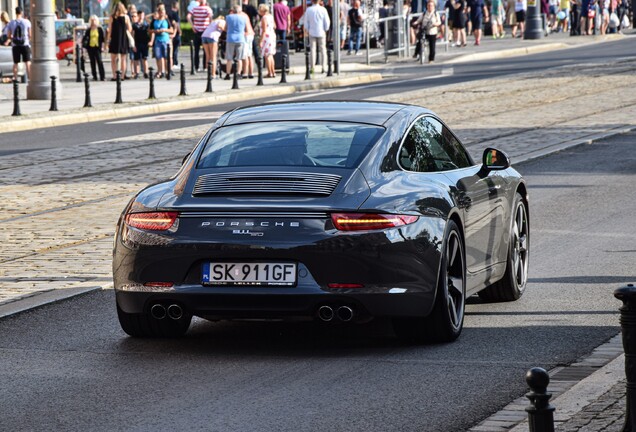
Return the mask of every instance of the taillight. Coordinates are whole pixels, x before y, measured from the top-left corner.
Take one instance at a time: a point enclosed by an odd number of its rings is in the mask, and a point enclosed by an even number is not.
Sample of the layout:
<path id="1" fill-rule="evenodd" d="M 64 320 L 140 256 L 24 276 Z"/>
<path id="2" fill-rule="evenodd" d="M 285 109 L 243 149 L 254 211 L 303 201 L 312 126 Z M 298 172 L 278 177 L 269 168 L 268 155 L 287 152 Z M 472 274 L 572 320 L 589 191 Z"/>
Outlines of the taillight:
<path id="1" fill-rule="evenodd" d="M 135 228 L 147 230 L 162 231 L 170 229 L 174 224 L 179 214 L 176 212 L 148 212 L 144 213 L 134 213 L 126 215 L 125 223 L 129 226 Z"/>
<path id="2" fill-rule="evenodd" d="M 338 230 L 345 231 L 378 230 L 403 226 L 416 222 L 419 216 L 384 214 L 347 213 L 335 213 L 331 215 L 333 224 Z"/>

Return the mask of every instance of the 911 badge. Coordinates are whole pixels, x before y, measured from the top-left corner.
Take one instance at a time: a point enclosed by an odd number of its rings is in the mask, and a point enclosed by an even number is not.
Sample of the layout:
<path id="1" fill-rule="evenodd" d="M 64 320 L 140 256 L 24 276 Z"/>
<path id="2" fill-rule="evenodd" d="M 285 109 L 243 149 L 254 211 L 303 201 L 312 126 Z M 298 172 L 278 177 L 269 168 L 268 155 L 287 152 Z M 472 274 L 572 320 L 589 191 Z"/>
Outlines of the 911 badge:
<path id="1" fill-rule="evenodd" d="M 256 237 L 260 237 L 264 236 L 264 232 L 251 232 L 250 230 L 244 229 L 234 229 L 236 230 L 232 230 L 232 234 L 235 235 L 248 235 Z"/>

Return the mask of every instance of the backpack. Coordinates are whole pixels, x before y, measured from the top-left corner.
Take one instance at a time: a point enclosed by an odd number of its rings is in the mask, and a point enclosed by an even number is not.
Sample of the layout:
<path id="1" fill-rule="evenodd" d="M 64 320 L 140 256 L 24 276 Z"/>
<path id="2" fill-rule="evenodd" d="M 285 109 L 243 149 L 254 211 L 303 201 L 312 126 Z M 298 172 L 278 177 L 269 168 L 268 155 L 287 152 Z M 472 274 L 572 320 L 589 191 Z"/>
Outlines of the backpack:
<path id="1" fill-rule="evenodd" d="M 26 28 L 22 20 L 15 20 L 16 25 L 12 33 L 12 39 L 13 45 L 17 46 L 21 46 L 25 45 L 25 38 Z"/>

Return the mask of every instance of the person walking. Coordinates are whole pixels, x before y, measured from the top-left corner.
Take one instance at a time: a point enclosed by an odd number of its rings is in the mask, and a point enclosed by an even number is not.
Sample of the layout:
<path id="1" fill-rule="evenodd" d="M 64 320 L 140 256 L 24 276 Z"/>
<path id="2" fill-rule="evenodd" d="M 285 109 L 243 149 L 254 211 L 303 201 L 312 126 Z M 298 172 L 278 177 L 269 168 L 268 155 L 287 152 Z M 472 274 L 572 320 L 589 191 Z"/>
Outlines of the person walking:
<path id="1" fill-rule="evenodd" d="M 503 0 L 492 0 L 491 5 L 490 18 L 491 22 L 492 34 L 493 39 L 502 38 L 505 36 L 504 26 L 503 25 L 505 18 L 505 12 L 504 7 Z"/>
<path id="2" fill-rule="evenodd" d="M 240 15 L 246 18 L 245 43 L 243 47 L 241 59 L 242 67 L 242 72 L 241 79 L 247 78 L 251 79 L 254 78 L 253 73 L 254 64 L 253 59 L 255 33 L 251 21 L 250 16 L 244 11 L 245 5 L 243 3 Z"/>
<path id="3" fill-rule="evenodd" d="M 155 18 L 152 22 L 150 28 L 150 41 L 148 45 L 153 47 L 153 53 L 155 57 L 157 66 L 157 71 L 155 77 L 160 78 L 164 77 L 168 78 L 167 74 L 171 72 L 167 70 L 169 52 L 168 47 L 170 40 L 170 36 L 173 31 L 166 14 L 165 5 L 160 3 L 157 7 Z"/>
<path id="4" fill-rule="evenodd" d="M 91 74 L 94 81 L 98 81 L 98 76 L 97 72 L 99 72 L 99 81 L 105 81 L 105 72 L 101 54 L 104 50 L 105 42 L 105 33 L 100 25 L 97 15 L 92 15 L 89 19 L 89 29 L 86 31 L 82 40 L 82 47 L 87 50 L 90 62 Z"/>
<path id="5" fill-rule="evenodd" d="M 7 24 L 7 39 L 4 44 L 7 45 L 11 42 L 13 61 L 13 79 L 18 80 L 18 65 L 22 60 L 25 64 L 27 74 L 27 78 L 30 79 L 31 58 L 31 50 L 30 41 L 32 37 L 32 29 L 30 21 L 22 17 L 23 9 L 19 6 L 15 8 L 16 18 Z"/>
<path id="6" fill-rule="evenodd" d="M 513 24 L 512 31 L 512 37 L 514 38 L 519 37 L 523 38 L 525 30 L 525 25 L 527 6 L 527 0 L 515 0 L 515 10 L 516 22 L 514 26 Z M 519 28 L 520 32 L 519 36 L 517 36 L 517 28 Z"/>
<path id="7" fill-rule="evenodd" d="M 212 9 L 207 4 L 207 0 L 199 0 L 199 5 L 193 8 L 187 16 L 187 20 L 192 26 L 194 35 L 193 39 L 194 43 L 194 67 L 197 71 L 201 71 L 200 66 L 200 49 L 202 45 L 202 34 L 210 23 L 213 17 Z M 204 54 L 202 62 L 205 66 L 206 62 L 205 55 Z"/>
<path id="8" fill-rule="evenodd" d="M 469 0 L 468 3 L 469 14 L 470 20 L 472 24 L 472 29 L 475 41 L 475 45 L 480 45 L 481 41 L 482 33 L 482 28 L 484 20 L 489 21 L 489 14 L 486 6 L 483 0 Z"/>
<path id="9" fill-rule="evenodd" d="M 326 45 L 326 33 L 329 29 L 330 25 L 330 20 L 326 9 L 319 4 L 319 0 L 312 0 L 312 5 L 306 11 L 304 18 L 303 25 L 307 34 L 310 43 L 311 65 L 310 69 L 312 73 L 316 62 L 316 56 L 319 49 L 320 51 L 320 62 L 323 74 L 325 71 L 325 65 L 327 52 Z"/>
<path id="10" fill-rule="evenodd" d="M 202 35 L 202 40 L 205 53 L 209 63 L 211 63 L 211 72 L 213 80 L 217 72 L 218 50 L 218 45 L 222 32 L 224 32 L 226 28 L 225 18 L 223 16 L 219 16 L 211 22 Z"/>
<path id="11" fill-rule="evenodd" d="M 179 66 L 179 60 L 178 55 L 181 44 L 181 36 L 182 34 L 180 22 L 179 7 L 179 1 L 172 1 L 171 9 L 168 13 L 168 18 L 174 30 L 171 43 L 172 47 L 172 56 L 171 58 L 172 68 L 175 68 Z"/>
<path id="12" fill-rule="evenodd" d="M 467 5 L 466 0 L 450 0 L 450 5 L 454 10 L 452 26 L 453 32 L 453 39 L 457 47 L 466 47 L 466 30 L 467 18 L 466 13 Z"/>
<path id="13" fill-rule="evenodd" d="M 347 39 L 347 35 L 349 27 L 348 24 L 348 14 L 350 7 L 348 3 L 344 0 L 340 0 L 339 5 L 339 13 L 340 49 L 343 50 L 344 48 L 345 42 Z"/>
<path id="14" fill-rule="evenodd" d="M 353 49 L 355 49 L 355 55 L 359 54 L 362 32 L 362 27 L 364 20 L 360 7 L 360 0 L 354 0 L 353 5 L 349 10 L 347 17 L 347 23 L 349 27 L 349 45 L 347 54 L 351 55 Z M 355 45 L 353 44 L 355 39 Z"/>
<path id="15" fill-rule="evenodd" d="M 226 47 L 225 51 L 226 63 L 226 73 L 225 80 L 230 80 L 230 74 L 232 70 L 232 64 L 235 59 L 237 61 L 236 65 L 237 69 L 236 73 L 240 75 L 241 62 L 243 46 L 245 43 L 245 35 L 247 23 L 245 17 L 240 14 L 242 10 L 241 4 L 235 4 L 226 18 Z"/>
<path id="16" fill-rule="evenodd" d="M 417 22 L 417 26 L 423 34 L 425 38 L 429 48 L 428 63 L 433 63 L 435 59 L 436 49 L 436 42 L 439 28 L 442 24 L 440 16 L 436 9 L 436 4 L 435 0 L 428 0 L 426 6 L 426 10 L 419 18 Z M 423 50 L 420 55 L 424 55 Z"/>
<path id="17" fill-rule="evenodd" d="M 109 51 L 111 58 L 111 68 L 113 76 L 110 81 L 116 81 L 116 71 L 121 71 L 121 75 L 125 80 L 126 72 L 126 61 L 129 49 L 129 43 L 128 34 L 132 34 L 132 25 L 126 11 L 124 4 L 118 1 L 115 7 L 110 19 L 107 36 Z"/>
<path id="18" fill-rule="evenodd" d="M 268 78 L 275 78 L 275 70 L 274 55 L 276 51 L 276 41 L 275 24 L 273 16 L 269 12 L 269 7 L 265 4 L 260 4 L 258 10 L 261 17 L 261 34 L 260 47 L 265 63 L 268 72 L 266 76 Z"/>
<path id="19" fill-rule="evenodd" d="M 291 32 L 291 12 L 288 6 L 284 2 L 284 0 L 277 0 L 273 7 L 273 14 L 276 30 L 275 28 L 276 36 L 277 40 L 286 41 L 288 32 Z"/>
<path id="20" fill-rule="evenodd" d="M 9 39 L 8 36 L 8 25 L 10 22 L 9 14 L 5 11 L 0 12 L 0 22 L 2 29 L 1 28 L 0 40 L 0 44 L 4 45 L 7 40 Z"/>

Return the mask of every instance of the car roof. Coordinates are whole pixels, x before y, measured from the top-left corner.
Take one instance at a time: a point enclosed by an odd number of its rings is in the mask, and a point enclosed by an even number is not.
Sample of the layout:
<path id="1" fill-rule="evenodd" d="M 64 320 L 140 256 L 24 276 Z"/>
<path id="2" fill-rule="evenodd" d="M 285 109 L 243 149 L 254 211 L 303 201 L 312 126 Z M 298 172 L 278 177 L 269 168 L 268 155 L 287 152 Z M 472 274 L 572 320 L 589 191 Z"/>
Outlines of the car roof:
<path id="1" fill-rule="evenodd" d="M 356 101 L 317 101 L 315 102 L 300 102 L 267 104 L 250 106 L 236 109 L 230 113 L 223 123 L 223 126 L 257 122 L 286 121 L 335 121 L 361 123 L 377 125 L 382 125 L 397 112 L 411 105 L 378 102 Z"/>

